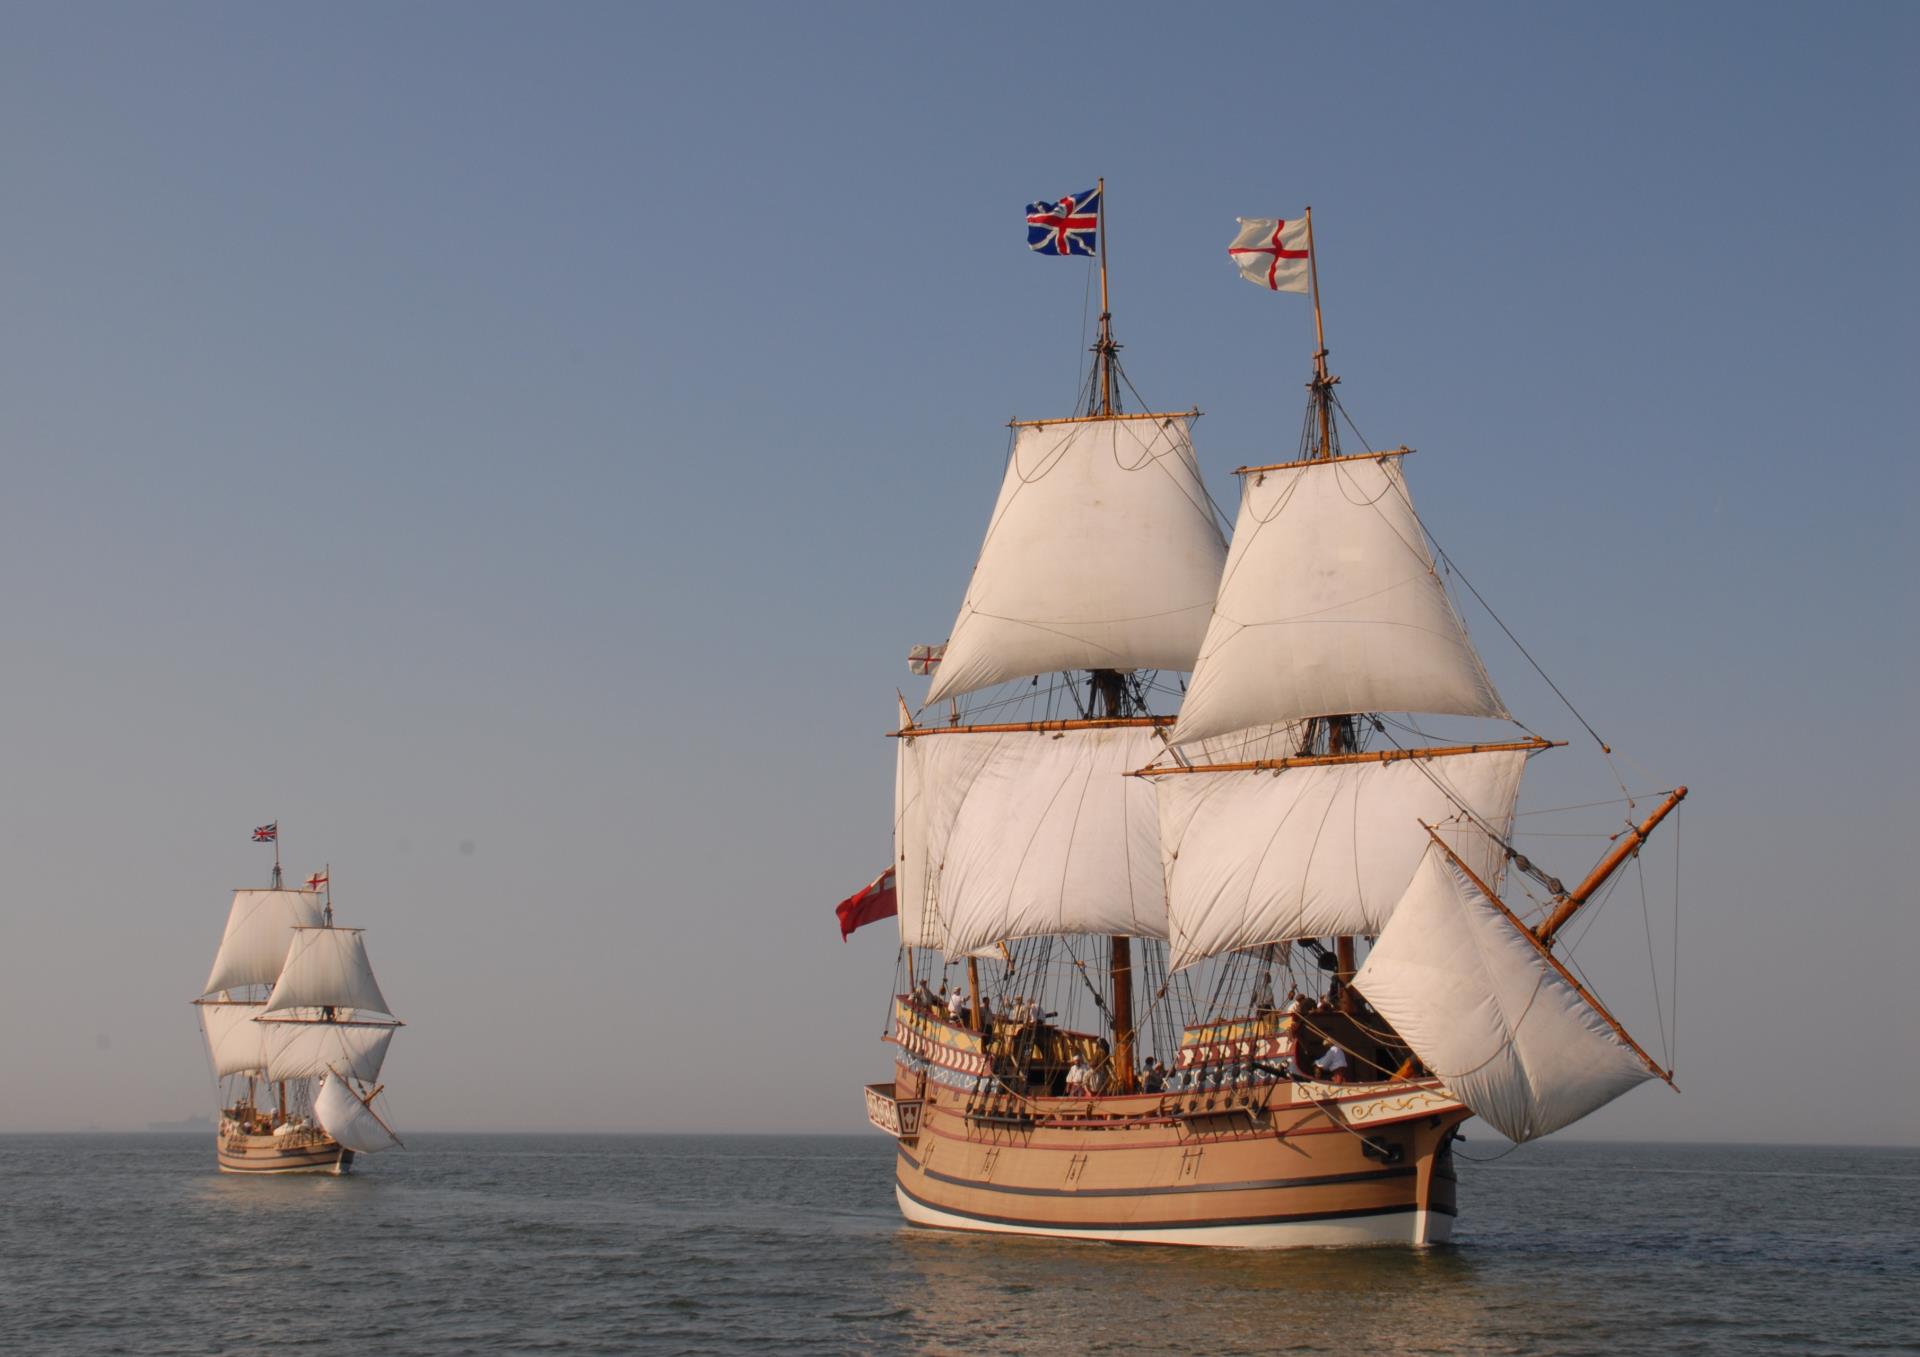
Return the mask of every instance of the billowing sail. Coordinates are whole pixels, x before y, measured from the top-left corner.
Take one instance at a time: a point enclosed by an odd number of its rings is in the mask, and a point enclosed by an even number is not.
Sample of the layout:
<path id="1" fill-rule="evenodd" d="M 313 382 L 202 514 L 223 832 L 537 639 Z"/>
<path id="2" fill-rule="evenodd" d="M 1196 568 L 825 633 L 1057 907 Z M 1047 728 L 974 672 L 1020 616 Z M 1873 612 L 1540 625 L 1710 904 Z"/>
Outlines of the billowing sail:
<path id="1" fill-rule="evenodd" d="M 324 908 L 319 893 L 311 890 L 235 890 L 225 933 L 202 994 L 274 982 L 287 956 L 295 928 L 320 925 Z"/>
<path id="2" fill-rule="evenodd" d="M 1240 511 L 1215 608 L 1174 734 L 1182 742 L 1271 722 L 1376 711 L 1407 711 L 1505 718 L 1507 714 L 1436 573 L 1396 455 L 1301 463 L 1244 474 Z"/>
<path id="3" fill-rule="evenodd" d="M 1580 1119 L 1652 1075 L 1647 1065 L 1540 952 L 1440 850 L 1430 850 L 1354 981 L 1355 987 L 1389 1022 L 1433 1073 L 1474 1112 L 1516 1143 L 1542 1136 Z"/>
<path id="4" fill-rule="evenodd" d="M 927 916 L 917 924 L 919 935 L 956 956 L 1014 938 L 1060 933 L 1094 933 L 1165 937 L 1166 923 L 1153 792 L 1146 780 L 1126 776 L 1164 750 L 1159 733 L 1149 726 L 1128 726 L 1043 732 L 943 732 L 915 737 L 901 759 L 919 793 L 903 816 L 903 857 L 895 872 L 903 903 L 921 890 Z"/>
<path id="5" fill-rule="evenodd" d="M 1178 968 L 1230 951 L 1300 938 L 1377 934 L 1385 925 L 1431 841 L 1421 822 L 1437 827 L 1487 881 L 1498 881 L 1505 859 L 1481 831 L 1464 832 L 1462 806 L 1502 838 L 1509 832 L 1527 752 L 1491 751 L 1414 760 L 1292 767 L 1276 771 L 1197 772 L 1155 778 L 1168 896 L 1171 966 Z"/>
<path id="6" fill-rule="evenodd" d="M 324 1078 L 315 1095 L 314 1108 L 316 1118 L 329 1136 L 346 1148 L 363 1153 L 373 1153 L 400 1145 L 399 1141 L 378 1117 L 373 1114 L 344 1080 L 331 1072 Z"/>
<path id="7" fill-rule="evenodd" d="M 1020 428 L 971 582 L 928 696 L 929 704 L 1008 680 L 1071 669 L 1190 669 L 1207 629 L 1226 549 L 1199 474 L 1186 415 L 1064 421 Z"/>
<path id="8" fill-rule="evenodd" d="M 269 1020 L 254 1024 L 265 1034 L 266 1074 L 270 1080 L 293 1080 L 323 1076 L 331 1067 L 369 1084 L 377 1080 L 396 1028 L 391 1024 Z"/>
<path id="9" fill-rule="evenodd" d="M 268 1065 L 267 1033 L 254 1020 L 264 1009 L 263 1003 L 203 1002 L 199 1007 L 216 1076 L 222 1078 L 231 1075 L 262 1070 Z"/>
<path id="10" fill-rule="evenodd" d="M 267 1006 L 268 1013 L 303 1008 L 336 1007 L 383 1014 L 391 1012 L 371 971 L 360 929 L 328 927 L 297 928 Z"/>

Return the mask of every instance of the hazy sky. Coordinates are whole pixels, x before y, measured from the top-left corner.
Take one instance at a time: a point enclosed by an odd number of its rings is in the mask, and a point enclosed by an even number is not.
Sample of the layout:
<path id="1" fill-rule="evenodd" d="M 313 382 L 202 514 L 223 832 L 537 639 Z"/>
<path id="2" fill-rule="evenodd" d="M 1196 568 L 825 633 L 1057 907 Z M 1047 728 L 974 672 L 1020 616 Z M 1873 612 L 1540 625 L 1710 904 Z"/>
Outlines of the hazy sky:
<path id="1" fill-rule="evenodd" d="M 385 990 L 408 1021 L 387 1068 L 402 1129 L 835 1130 L 862 1126 L 860 1084 L 888 1077 L 889 929 L 839 942 L 830 908 L 888 857 L 893 696 L 907 645 L 947 634 L 1000 476 L 1009 418 L 1068 414 L 1084 356 L 1088 268 L 1026 252 L 1023 204 L 1108 180 L 1116 327 L 1131 377 L 1158 408 L 1203 408 L 1195 439 L 1216 497 L 1233 503 L 1232 467 L 1293 449 L 1312 341 L 1308 307 L 1240 283 L 1224 254 L 1235 218 L 1316 209 L 1330 346 L 1346 404 L 1372 444 L 1417 446 L 1408 474 L 1431 529 L 1620 753 L 1635 790 L 1691 784 L 1681 832 L 1648 857 L 1650 889 L 1682 862 L 1678 1095 L 1641 1088 L 1575 1134 L 1915 1142 L 1920 940 L 1909 851 L 1919 810 L 1915 534 L 1915 10 L 1907 6 L 1012 6 L 56 5 L 8 5 L 0 62 L 0 568 L 5 568 L 0 807 L 0 1129 L 134 1125 L 214 1108 L 193 1010 L 235 884 L 264 884 L 271 857 L 246 831 L 277 816 L 293 873 L 331 861 L 341 922 L 363 924 Z M 1603 763 L 1482 614 L 1468 617 L 1516 714 L 1573 745 L 1533 781 L 1533 805 L 1612 790 Z M 1639 903 L 1618 898 L 1578 953 L 1643 1036 L 1655 1029 Z M 1572 839 L 1542 855 L 1572 878 L 1598 851 Z"/>

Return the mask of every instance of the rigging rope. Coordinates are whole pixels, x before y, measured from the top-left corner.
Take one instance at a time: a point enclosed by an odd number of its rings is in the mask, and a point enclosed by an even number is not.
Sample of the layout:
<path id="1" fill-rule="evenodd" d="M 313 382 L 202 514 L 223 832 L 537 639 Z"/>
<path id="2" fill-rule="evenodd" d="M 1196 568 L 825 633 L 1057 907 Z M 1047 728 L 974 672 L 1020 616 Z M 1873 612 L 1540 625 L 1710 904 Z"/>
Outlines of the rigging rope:
<path id="1" fill-rule="evenodd" d="M 1555 695 L 1586 731 L 1606 756 L 1611 770 L 1611 748 L 1540 665 L 1451 557 L 1430 529 L 1421 521 L 1423 533 L 1450 573 L 1458 578 Z M 1346 422 L 1368 452 L 1374 451 L 1336 395 L 1331 399 L 1335 410 Z M 1410 512 L 1413 508 L 1409 499 L 1408 505 Z"/>

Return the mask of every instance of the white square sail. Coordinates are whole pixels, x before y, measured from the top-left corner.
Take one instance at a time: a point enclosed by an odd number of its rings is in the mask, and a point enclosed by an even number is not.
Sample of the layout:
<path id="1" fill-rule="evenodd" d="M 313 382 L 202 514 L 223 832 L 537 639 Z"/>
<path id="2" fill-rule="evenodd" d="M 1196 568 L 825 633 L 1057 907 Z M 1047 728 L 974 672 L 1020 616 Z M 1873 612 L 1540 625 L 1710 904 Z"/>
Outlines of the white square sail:
<path id="1" fill-rule="evenodd" d="M 1008 680 L 1073 669 L 1191 669 L 1206 631 L 1227 550 L 1200 477 L 1186 415 L 1067 420 L 1019 428 L 1000 492 L 969 588 L 928 694 L 929 704 Z"/>

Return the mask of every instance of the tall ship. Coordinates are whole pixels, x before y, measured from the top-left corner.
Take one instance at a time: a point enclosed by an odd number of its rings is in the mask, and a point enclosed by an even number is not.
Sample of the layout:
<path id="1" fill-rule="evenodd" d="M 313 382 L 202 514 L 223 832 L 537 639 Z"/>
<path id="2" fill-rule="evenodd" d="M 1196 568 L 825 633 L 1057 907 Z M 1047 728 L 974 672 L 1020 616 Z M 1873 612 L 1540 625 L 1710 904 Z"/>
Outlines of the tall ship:
<path id="1" fill-rule="evenodd" d="M 1298 452 L 1237 470 L 1241 496 L 1231 531 L 1206 491 L 1191 434 L 1198 412 L 1129 410 L 1108 304 L 1103 187 L 1029 210 L 1030 243 L 1045 253 L 1099 255 L 1102 311 L 1078 414 L 1013 424 L 1005 475 L 962 606 L 944 645 L 914 646 L 909 668 L 932 679 L 918 712 L 900 699 L 891 866 L 839 909 L 843 933 L 893 915 L 901 935 L 889 1023 L 894 1078 L 865 1088 L 869 1120 L 896 1139 L 896 1198 L 907 1220 L 924 1226 L 1108 1241 L 1251 1247 L 1442 1243 L 1458 1212 L 1453 1142 L 1475 1114 L 1518 1143 L 1565 1127 L 1666 1068 L 1630 1036 L 1559 953 L 1567 928 L 1683 799 L 1686 788 L 1620 799 L 1610 850 L 1571 888 L 1515 847 L 1515 812 L 1527 763 L 1558 745 L 1513 721 L 1464 625 L 1407 488 L 1406 449 L 1343 446 L 1344 414 L 1328 367 L 1310 219 L 1243 222 L 1231 253 L 1249 282 L 1312 295 L 1316 346 Z M 1472 718 L 1475 739 L 1440 741 L 1431 718 Z"/>
<path id="2" fill-rule="evenodd" d="M 378 1077 L 399 1022 L 381 991 L 368 959 L 362 929 L 334 923 L 329 869 L 309 877 L 304 888 L 285 887 L 279 857 L 278 823 L 256 827 L 253 840 L 275 844 L 275 860 L 270 888 L 234 890 L 227 923 L 202 995 L 196 1001 L 220 1097 L 216 1152 L 219 1170 L 237 1174 L 345 1173 L 358 1153 L 376 1153 L 402 1143 L 372 1104 L 383 1088 Z"/>

